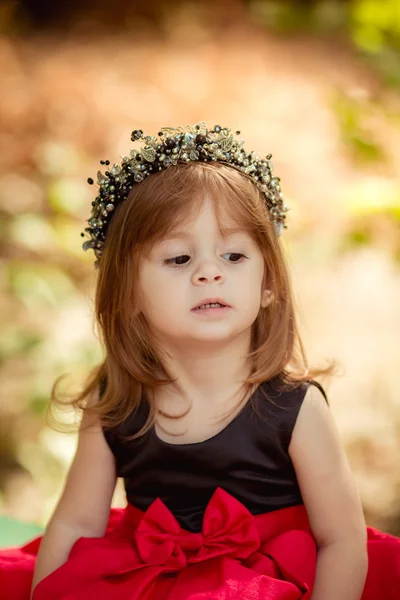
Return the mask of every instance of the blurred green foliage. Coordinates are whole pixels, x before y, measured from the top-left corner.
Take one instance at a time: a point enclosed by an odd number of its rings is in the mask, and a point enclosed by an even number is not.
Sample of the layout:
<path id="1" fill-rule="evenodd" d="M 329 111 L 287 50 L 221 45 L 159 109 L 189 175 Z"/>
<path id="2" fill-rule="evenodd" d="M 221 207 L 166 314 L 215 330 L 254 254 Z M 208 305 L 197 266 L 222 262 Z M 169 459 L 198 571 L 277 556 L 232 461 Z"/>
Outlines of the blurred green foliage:
<path id="1" fill-rule="evenodd" d="M 376 131 L 372 127 L 368 127 L 368 123 L 372 120 L 376 112 L 381 109 L 368 99 L 363 98 L 353 97 L 339 90 L 335 90 L 332 95 L 331 100 L 331 106 L 336 117 L 342 141 L 344 146 L 356 163 L 362 163 L 387 162 L 388 158 L 384 149 L 383 144 L 378 138 Z"/>
<path id="2" fill-rule="evenodd" d="M 336 34 L 342 33 L 343 29 L 345 34 L 349 28 L 349 8 L 347 4 L 339 1 L 331 0 L 323 0 L 315 2 L 302 2 L 294 0 L 250 0 L 248 3 L 249 13 L 253 20 L 262 23 L 269 28 L 280 33 L 294 33 L 300 31 L 310 33 L 324 33 L 333 32 Z"/>
<path id="3" fill-rule="evenodd" d="M 347 2 L 339 0 L 325 0 L 306 2 L 295 0 L 250 0 L 248 4 L 250 17 L 254 20 L 280 33 L 292 34 L 298 32 L 305 32 L 309 34 L 332 35 L 337 39 L 350 39 L 358 50 L 367 57 L 383 77 L 386 83 L 400 87 L 400 0 L 351 0 Z"/>
<path id="4" fill-rule="evenodd" d="M 351 32 L 354 42 L 361 51 L 368 56 L 374 66 L 382 75 L 386 83 L 396 87 L 400 87 L 400 0 L 358 0 L 350 4 Z"/>
<path id="5" fill-rule="evenodd" d="M 390 47 L 394 49 L 400 50 L 400 4 L 398 0 L 356 0 L 350 3 L 350 19 L 352 30 L 352 35 L 358 47 L 370 53 L 381 53 Z"/>

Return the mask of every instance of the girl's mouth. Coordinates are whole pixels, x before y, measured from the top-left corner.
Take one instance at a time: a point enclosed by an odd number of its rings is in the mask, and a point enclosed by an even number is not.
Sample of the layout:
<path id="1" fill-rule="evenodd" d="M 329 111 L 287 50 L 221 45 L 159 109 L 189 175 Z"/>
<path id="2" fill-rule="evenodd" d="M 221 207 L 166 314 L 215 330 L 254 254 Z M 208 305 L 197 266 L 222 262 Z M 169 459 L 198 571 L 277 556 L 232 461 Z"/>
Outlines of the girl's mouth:
<path id="1" fill-rule="evenodd" d="M 217 303 L 212 305 L 208 304 L 202 306 L 204 307 L 199 307 L 191 310 L 193 312 L 206 315 L 220 315 L 224 314 L 230 310 L 232 308 L 229 306 L 225 306 Z"/>

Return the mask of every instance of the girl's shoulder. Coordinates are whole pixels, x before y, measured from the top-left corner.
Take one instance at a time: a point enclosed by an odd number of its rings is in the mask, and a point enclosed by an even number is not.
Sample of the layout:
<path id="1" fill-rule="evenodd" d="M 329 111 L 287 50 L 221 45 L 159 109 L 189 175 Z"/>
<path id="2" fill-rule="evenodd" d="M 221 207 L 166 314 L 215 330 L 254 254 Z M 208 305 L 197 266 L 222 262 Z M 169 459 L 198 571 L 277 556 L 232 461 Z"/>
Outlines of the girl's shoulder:
<path id="1" fill-rule="evenodd" d="M 298 381 L 286 376 L 279 375 L 269 380 L 264 382 L 260 385 L 259 392 L 256 396 L 260 404 L 270 408 L 274 406 L 281 410 L 273 411 L 277 414 L 283 414 L 291 412 L 293 409 L 300 408 L 302 402 L 310 386 L 314 386 L 319 389 L 325 400 L 329 406 L 329 403 L 326 392 L 321 384 L 313 379 Z"/>
<path id="2" fill-rule="evenodd" d="M 280 444 L 287 450 L 291 439 L 292 433 L 298 417 L 299 412 L 310 386 L 314 386 L 319 389 L 327 404 L 329 405 L 327 395 L 322 385 L 314 380 L 300 381 L 292 380 L 286 377 L 278 376 L 270 380 L 262 383 L 252 403 L 253 409 L 252 419 L 256 429 L 262 437 L 267 435 L 274 439 L 276 444 Z"/>
<path id="3" fill-rule="evenodd" d="M 129 437 L 137 433 L 145 425 L 149 412 L 149 408 L 142 393 L 140 400 L 136 406 L 132 408 L 131 412 L 120 422 L 117 425 L 111 426 L 103 424 L 102 430 L 107 442 L 113 451 L 115 452 L 117 445 L 124 441 L 125 437 Z M 105 391 L 107 383 L 107 378 L 105 377 L 100 381 L 99 388 L 99 395 L 101 396 Z"/>

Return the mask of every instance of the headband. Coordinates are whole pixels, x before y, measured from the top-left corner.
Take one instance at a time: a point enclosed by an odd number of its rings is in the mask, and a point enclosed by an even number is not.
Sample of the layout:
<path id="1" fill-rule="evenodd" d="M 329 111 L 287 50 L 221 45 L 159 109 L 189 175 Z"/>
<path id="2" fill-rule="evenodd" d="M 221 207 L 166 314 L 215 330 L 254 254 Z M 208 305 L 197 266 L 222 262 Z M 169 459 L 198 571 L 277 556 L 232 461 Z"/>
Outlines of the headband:
<path id="1" fill-rule="evenodd" d="M 203 121 L 192 126 L 174 128 L 162 127 L 157 136 L 144 135 L 141 129 L 132 131 L 131 141 L 143 140 L 144 146 L 139 149 L 132 149 L 129 156 L 122 157 L 121 164 L 116 163 L 103 174 L 100 170 L 97 174 L 98 193 L 92 204 L 92 211 L 85 230 L 90 238 L 82 244 L 83 251 L 93 248 L 97 260 L 93 265 L 98 268 L 105 241 L 107 229 L 116 206 L 125 200 L 133 187 L 150 175 L 165 169 L 182 161 L 212 162 L 217 161 L 227 164 L 249 175 L 263 194 L 276 235 L 280 236 L 283 228 L 287 228 L 285 214 L 289 209 L 283 202 L 280 184 L 280 178 L 273 175 L 273 167 L 270 153 L 264 159 L 254 152 L 247 152 L 243 147 L 244 139 L 235 140 L 230 128 L 217 125 L 209 130 Z M 101 160 L 99 164 L 110 166 L 110 160 Z M 93 178 L 88 178 L 88 184 L 93 185 Z M 240 135 L 240 131 L 236 131 L 236 135 Z"/>

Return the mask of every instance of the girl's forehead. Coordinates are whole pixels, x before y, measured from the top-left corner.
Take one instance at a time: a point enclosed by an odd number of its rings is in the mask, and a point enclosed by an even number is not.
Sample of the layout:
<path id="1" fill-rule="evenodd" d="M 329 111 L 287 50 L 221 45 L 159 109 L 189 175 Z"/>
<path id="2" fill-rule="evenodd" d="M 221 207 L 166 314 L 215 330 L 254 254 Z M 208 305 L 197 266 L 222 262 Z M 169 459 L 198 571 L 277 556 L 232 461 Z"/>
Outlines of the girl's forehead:
<path id="1" fill-rule="evenodd" d="M 165 234 L 163 240 L 176 239 L 186 239 L 192 237 L 192 233 L 190 229 L 190 225 L 182 226 Z M 223 235 L 223 237 L 227 237 L 232 236 L 236 234 L 243 234 L 247 233 L 246 229 L 242 225 L 233 223 L 234 224 L 223 225 L 221 232 Z M 209 230 L 204 230 L 200 233 L 205 236 L 212 234 Z"/>
<path id="2" fill-rule="evenodd" d="M 169 247 L 171 243 L 181 242 L 186 243 L 196 243 L 199 239 L 204 240 L 212 240 L 214 243 L 215 234 L 219 240 L 229 243 L 230 240 L 246 241 L 251 244 L 255 244 L 256 242 L 251 231 L 248 231 L 242 224 L 230 221 L 229 223 L 224 223 L 221 231 L 218 227 L 216 232 L 211 233 L 209 230 L 195 232 L 189 229 L 191 228 L 180 225 L 175 229 L 170 230 L 162 235 L 158 236 L 151 241 L 146 247 L 145 255 L 149 255 L 154 251 L 161 250 Z"/>
<path id="3" fill-rule="evenodd" d="M 249 229 L 239 216 L 232 208 L 229 210 L 224 202 L 220 202 L 217 210 L 215 206 L 209 204 L 201 203 L 194 213 L 189 214 L 172 224 L 164 234 L 163 238 L 184 238 L 190 236 L 190 230 L 194 228 L 202 213 L 205 210 L 209 212 L 211 216 L 211 220 L 215 220 L 217 228 L 223 237 L 241 233 L 246 233 Z"/>
<path id="4" fill-rule="evenodd" d="M 172 205 L 170 215 L 167 210 L 159 218 L 153 231 L 149 230 L 147 240 L 143 243 L 144 247 L 151 248 L 162 246 L 172 240 L 189 241 L 200 236 L 209 238 L 216 236 L 224 241 L 228 241 L 237 237 L 254 238 L 254 224 L 251 218 L 245 218 L 249 215 L 223 194 L 210 194 L 206 191 L 194 194 L 189 198 L 187 204 L 175 211 L 176 206 Z"/>

